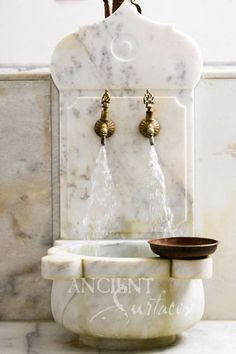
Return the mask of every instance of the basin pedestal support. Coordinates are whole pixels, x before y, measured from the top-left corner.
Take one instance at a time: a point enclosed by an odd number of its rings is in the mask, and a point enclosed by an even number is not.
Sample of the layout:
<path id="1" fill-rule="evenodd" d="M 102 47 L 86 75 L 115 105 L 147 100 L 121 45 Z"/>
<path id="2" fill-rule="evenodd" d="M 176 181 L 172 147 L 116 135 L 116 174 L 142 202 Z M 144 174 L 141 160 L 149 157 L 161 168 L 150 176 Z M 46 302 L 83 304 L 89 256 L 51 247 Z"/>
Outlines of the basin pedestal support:
<path id="1" fill-rule="evenodd" d="M 112 349 L 121 350 L 128 350 L 143 349 L 156 348 L 165 347 L 174 343 L 177 337 L 175 335 L 163 337 L 146 339 L 128 339 L 124 340 L 120 339 L 109 339 L 90 336 L 84 335 L 80 335 L 80 341 L 84 344 L 91 347 L 99 349 L 103 349 L 114 350 Z"/>

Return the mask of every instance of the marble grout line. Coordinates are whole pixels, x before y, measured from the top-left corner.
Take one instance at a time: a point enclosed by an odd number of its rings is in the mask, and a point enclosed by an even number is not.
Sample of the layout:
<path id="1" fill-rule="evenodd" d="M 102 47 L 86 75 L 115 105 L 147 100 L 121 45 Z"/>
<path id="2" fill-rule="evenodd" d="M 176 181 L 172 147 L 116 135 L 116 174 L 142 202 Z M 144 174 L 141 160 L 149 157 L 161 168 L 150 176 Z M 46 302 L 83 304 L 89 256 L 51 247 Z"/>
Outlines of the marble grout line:
<path id="1" fill-rule="evenodd" d="M 52 230 L 53 240 L 60 238 L 60 232 L 59 228 L 60 222 L 60 170 L 59 166 L 60 152 L 60 148 L 59 137 L 60 139 L 59 113 L 58 109 L 59 105 L 59 94 L 52 80 L 51 80 L 50 84 L 51 96 L 51 152 L 51 171 L 52 205 Z"/>

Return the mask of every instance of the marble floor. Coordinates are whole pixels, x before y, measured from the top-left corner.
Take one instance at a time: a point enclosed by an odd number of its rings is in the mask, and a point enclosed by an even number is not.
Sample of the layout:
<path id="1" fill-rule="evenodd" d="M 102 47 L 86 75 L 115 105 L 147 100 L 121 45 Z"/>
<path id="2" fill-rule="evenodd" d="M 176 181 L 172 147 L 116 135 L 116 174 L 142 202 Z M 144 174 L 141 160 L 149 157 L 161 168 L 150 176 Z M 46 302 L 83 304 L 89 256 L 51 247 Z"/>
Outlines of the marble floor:
<path id="1" fill-rule="evenodd" d="M 97 350 L 88 348 L 80 344 L 77 338 L 72 334 L 66 331 L 60 326 L 53 322 L 0 322 L 0 354 L 82 354 L 105 354 L 123 353 L 118 351 Z M 145 354 L 165 353 L 170 354 L 223 354 L 223 353 L 232 354 L 236 354 L 236 321 L 202 321 L 192 329 L 184 333 L 177 341 L 175 345 L 164 349 L 148 350 L 141 351 L 140 353 Z"/>

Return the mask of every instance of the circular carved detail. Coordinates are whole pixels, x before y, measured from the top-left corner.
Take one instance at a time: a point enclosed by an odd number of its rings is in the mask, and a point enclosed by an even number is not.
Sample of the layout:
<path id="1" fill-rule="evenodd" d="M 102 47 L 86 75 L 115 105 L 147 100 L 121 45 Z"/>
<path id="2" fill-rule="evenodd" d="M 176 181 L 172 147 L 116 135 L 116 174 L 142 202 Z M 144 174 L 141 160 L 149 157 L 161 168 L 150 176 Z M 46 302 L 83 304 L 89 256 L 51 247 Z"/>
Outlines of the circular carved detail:
<path id="1" fill-rule="evenodd" d="M 111 43 L 111 52 L 113 56 L 114 57 L 118 60 L 120 61 L 127 62 L 134 60 L 138 53 L 138 43 L 136 38 L 131 35 L 127 34 L 123 34 L 114 38 Z"/>

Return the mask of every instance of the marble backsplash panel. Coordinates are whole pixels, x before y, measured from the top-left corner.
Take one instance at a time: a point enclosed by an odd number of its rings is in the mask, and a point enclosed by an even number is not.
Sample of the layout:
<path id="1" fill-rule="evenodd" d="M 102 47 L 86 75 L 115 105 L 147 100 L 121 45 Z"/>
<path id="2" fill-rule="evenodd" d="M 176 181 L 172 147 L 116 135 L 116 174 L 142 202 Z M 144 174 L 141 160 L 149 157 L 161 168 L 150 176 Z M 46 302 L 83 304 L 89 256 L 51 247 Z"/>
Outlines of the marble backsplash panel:
<path id="1" fill-rule="evenodd" d="M 0 272 L 0 318 L 4 320 L 33 319 L 37 318 L 41 319 L 50 318 L 50 284 L 40 277 L 40 258 L 45 254 L 52 243 L 51 161 L 51 84 L 49 78 L 45 80 L 13 81 L 0 81 L 0 163 L 1 167 L 0 180 L 0 237 L 1 241 L 0 254 L 1 263 Z"/>
<path id="2" fill-rule="evenodd" d="M 125 1 L 121 7 L 113 15 L 97 24 L 79 27 L 78 31 L 67 36 L 60 41 L 52 54 L 51 74 L 60 96 L 60 153 L 61 237 L 67 239 L 83 239 L 82 220 L 86 202 L 90 195 L 90 180 L 100 143 L 94 132 L 94 124 L 100 117 L 101 105 L 98 103 L 107 87 L 111 95 L 111 115 L 117 126 L 117 131 L 107 144 L 112 174 L 116 180 L 118 198 L 117 203 L 123 206 L 108 231 L 108 238 L 118 238 L 147 239 L 161 232 L 166 222 L 159 211 L 154 213 L 159 216 L 159 220 L 143 221 L 142 210 L 150 204 L 145 191 L 150 183 L 147 177 L 149 171 L 147 164 L 148 155 L 144 153 L 148 144 L 138 132 L 139 123 L 145 118 L 145 108 L 141 103 L 147 88 L 151 90 L 157 101 L 156 112 L 161 125 L 161 132 L 157 139 L 157 150 L 160 154 L 161 164 L 166 175 L 169 205 L 173 208 L 175 222 L 174 231 L 183 236 L 193 233 L 193 214 L 192 210 L 193 184 L 193 121 L 194 89 L 201 76 L 202 62 L 200 50 L 191 39 L 171 26 L 153 22 L 142 16 L 132 7 L 129 1 Z M 96 223 L 92 223 L 90 230 L 97 229 Z M 92 217 L 97 218 L 96 207 Z M 118 227 L 114 227 L 118 218 Z M 101 238 L 98 233 L 94 238 Z M 156 221 L 157 225 L 150 227 Z"/>
<path id="3" fill-rule="evenodd" d="M 145 116 L 145 108 L 142 101 L 142 97 L 112 97 L 112 103 L 110 109 L 110 116 L 116 123 L 116 132 L 107 142 L 108 161 L 115 186 L 116 186 L 113 197 L 119 209 L 115 215 L 115 224 L 108 225 L 109 238 L 149 238 L 161 231 L 160 227 L 153 230 L 154 219 L 146 220 L 145 211 L 148 207 L 150 195 L 149 188 L 151 175 L 149 166 L 150 145 L 149 140 L 142 137 L 138 130 L 139 123 Z M 91 181 L 97 157 L 101 145 L 100 138 L 94 133 L 94 125 L 100 116 L 101 106 L 99 97 L 81 97 L 77 96 L 73 104 L 68 106 L 65 119 L 66 125 L 66 131 L 61 131 L 63 141 L 67 146 L 67 163 L 62 175 L 66 177 L 67 184 L 65 202 L 65 215 L 67 215 L 68 228 L 66 223 L 62 230 L 62 237 L 67 238 L 69 234 L 72 239 L 87 238 L 87 230 L 83 223 L 87 210 L 87 205 L 91 196 Z M 187 179 L 191 172 L 191 167 L 186 164 L 187 148 L 187 140 L 189 136 L 188 125 L 185 106 L 181 105 L 175 97 L 158 96 L 153 108 L 154 114 L 161 126 L 161 130 L 156 140 L 156 148 L 165 177 L 167 193 L 167 201 L 174 214 L 174 228 L 179 233 L 183 233 L 182 227 L 186 229 L 186 223 L 191 228 L 192 215 L 191 210 L 192 200 L 191 189 L 187 184 Z"/>

